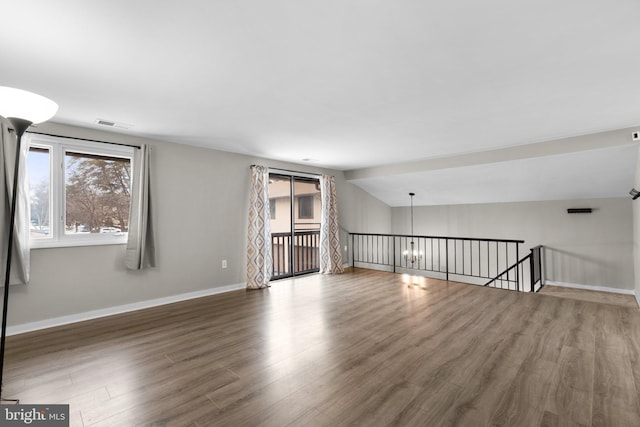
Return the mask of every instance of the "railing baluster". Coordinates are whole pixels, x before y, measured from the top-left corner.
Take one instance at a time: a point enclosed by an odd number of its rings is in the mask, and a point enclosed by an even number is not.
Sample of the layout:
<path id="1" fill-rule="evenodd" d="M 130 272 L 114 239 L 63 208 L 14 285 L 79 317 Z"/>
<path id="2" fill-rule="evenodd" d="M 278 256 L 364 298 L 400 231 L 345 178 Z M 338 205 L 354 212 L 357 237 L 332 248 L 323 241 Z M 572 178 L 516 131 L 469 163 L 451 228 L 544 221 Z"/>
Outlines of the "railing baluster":
<path id="1" fill-rule="evenodd" d="M 433 238 L 430 238 L 430 245 L 431 251 L 430 249 L 431 266 L 430 270 L 434 270 L 434 266 L 433 249 Z M 426 256 L 425 258 L 425 266 L 426 264 Z"/>
<path id="2" fill-rule="evenodd" d="M 406 254 L 408 254 L 407 245 L 407 239 L 405 236 L 404 241 L 404 247 L 403 251 L 404 267 L 407 268 L 408 268 L 408 260 Z M 401 248 L 402 246 L 402 238 L 401 240 Z"/>
<path id="3" fill-rule="evenodd" d="M 307 248 L 308 248 L 309 240 L 307 235 L 304 235 L 302 241 L 303 239 L 303 265 L 302 267 L 306 272 L 309 268 L 309 254 Z"/>
<path id="4" fill-rule="evenodd" d="M 371 252 L 372 258 L 372 263 L 377 264 L 377 242 L 378 236 L 372 236 L 371 243 L 371 248 L 372 254 Z"/>
<path id="5" fill-rule="evenodd" d="M 487 241 L 487 275 L 490 276 L 490 242 Z"/>
<path id="6" fill-rule="evenodd" d="M 384 250 L 385 242 L 387 242 L 387 239 L 384 237 L 382 237 L 382 247 L 381 251 L 382 259 L 382 263 L 384 266 L 385 262 L 385 253 L 387 253 L 387 260 L 386 264 L 388 264 L 388 248 L 387 246 L 387 251 Z"/>
<path id="7" fill-rule="evenodd" d="M 355 261 L 356 263 L 355 254 L 355 235 L 352 234 L 352 255 L 352 268 L 355 268 Z M 358 237 L 360 237 L 359 235 Z"/>
<path id="8" fill-rule="evenodd" d="M 466 268 L 465 255 L 465 250 L 466 242 L 464 241 L 462 241 L 462 275 L 465 275 Z"/>
<path id="9" fill-rule="evenodd" d="M 516 290 L 519 291 L 520 289 L 520 277 L 518 268 L 516 268 Z M 519 246 L 516 242 L 515 247 L 516 245 L 516 262 L 518 262 L 519 258 Z"/>
<path id="10" fill-rule="evenodd" d="M 281 251 L 283 250 L 282 237 L 278 237 L 278 272 L 279 274 L 277 275 L 281 275 L 283 270 L 282 261 Z"/>
<path id="11" fill-rule="evenodd" d="M 481 276 L 481 256 L 480 241 L 478 241 L 478 253 L 477 251 L 478 257 L 478 276 Z M 472 276 L 473 274 L 473 262 L 472 263 Z M 472 259 L 473 260 L 473 256 Z"/>
<path id="12" fill-rule="evenodd" d="M 473 241 L 470 241 L 469 244 L 469 250 L 470 272 L 470 276 L 473 276 L 473 261 L 474 257 L 473 250 Z"/>
<path id="13" fill-rule="evenodd" d="M 454 239 L 454 274 L 456 274 L 458 273 L 457 266 L 457 257 L 458 259 L 457 252 L 457 241 L 458 240 Z"/>
<path id="14" fill-rule="evenodd" d="M 499 274 L 500 270 L 500 265 L 499 246 L 499 242 L 496 242 L 496 275 Z"/>
<path id="15" fill-rule="evenodd" d="M 369 236 L 365 236 L 362 243 L 362 259 L 364 263 L 369 263 L 368 252 L 368 248 Z"/>
<path id="16" fill-rule="evenodd" d="M 394 237 L 392 237 L 393 245 L 393 272 L 396 273 L 396 238 Z"/>
<path id="17" fill-rule="evenodd" d="M 445 266 L 446 272 L 446 279 L 448 282 L 449 278 L 449 251 L 448 244 L 449 240 L 447 239 L 445 239 L 445 245 L 446 267 Z"/>
<path id="18" fill-rule="evenodd" d="M 508 247 L 508 243 L 505 243 L 505 259 L 506 265 L 509 265 L 509 259 L 508 254 L 509 252 Z M 509 271 L 511 270 L 508 270 L 507 272 L 507 276 L 506 278 L 508 284 L 509 282 Z"/>
<path id="19" fill-rule="evenodd" d="M 534 292 L 536 280 L 535 279 L 535 268 L 534 263 L 535 265 L 534 249 L 531 249 L 530 268 L 530 279 L 531 283 L 530 288 L 530 292 Z"/>

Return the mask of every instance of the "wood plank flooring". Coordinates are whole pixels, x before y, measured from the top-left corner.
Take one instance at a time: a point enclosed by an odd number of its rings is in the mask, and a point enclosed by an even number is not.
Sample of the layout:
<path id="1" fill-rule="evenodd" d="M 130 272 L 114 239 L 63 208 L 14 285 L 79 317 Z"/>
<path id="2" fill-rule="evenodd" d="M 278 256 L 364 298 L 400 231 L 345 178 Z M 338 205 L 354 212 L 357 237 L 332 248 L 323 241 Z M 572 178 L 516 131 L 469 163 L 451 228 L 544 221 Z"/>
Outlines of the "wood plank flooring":
<path id="1" fill-rule="evenodd" d="M 595 291 L 580 289 L 551 285 L 547 285 L 542 288 L 539 293 L 558 297 L 597 302 L 622 306 L 632 308 L 638 308 L 638 303 L 633 295 L 623 294 L 608 292 Z"/>
<path id="2" fill-rule="evenodd" d="M 237 291 L 8 338 L 5 371 L 5 396 L 19 398 L 24 403 L 70 403 L 72 426 L 388 426 L 640 426 L 640 310 L 609 304 L 506 291 L 431 279 L 408 285 L 405 276 L 357 269 L 342 275 L 306 277 L 275 282 L 268 291 Z"/>

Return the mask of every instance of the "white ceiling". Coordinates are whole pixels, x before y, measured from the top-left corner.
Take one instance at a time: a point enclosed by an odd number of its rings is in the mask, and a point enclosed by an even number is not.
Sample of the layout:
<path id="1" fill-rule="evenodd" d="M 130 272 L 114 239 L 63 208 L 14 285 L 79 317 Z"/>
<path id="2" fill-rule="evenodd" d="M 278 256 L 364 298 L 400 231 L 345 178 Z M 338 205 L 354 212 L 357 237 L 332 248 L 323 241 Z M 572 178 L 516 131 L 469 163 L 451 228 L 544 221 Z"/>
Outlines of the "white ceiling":
<path id="1" fill-rule="evenodd" d="M 636 144 L 617 147 L 550 156 L 513 160 L 502 162 L 426 171 L 399 175 L 375 177 L 352 180 L 355 184 L 370 192 L 375 193 L 379 199 L 391 206 L 407 206 L 410 202 L 409 192 L 415 193 L 414 201 L 415 205 L 437 205 L 534 201 L 539 200 L 563 200 L 620 197 L 628 196 L 633 183 L 638 150 Z"/>
<path id="2" fill-rule="evenodd" d="M 597 1 L 593 0 L 485 0 L 304 0 L 176 0 L 150 1 L 22 0 L 2 3 L 3 22 L 0 28 L 0 85 L 30 90 L 55 100 L 61 106 L 54 122 L 92 127 L 98 118 L 131 125 L 126 133 L 299 163 L 312 158 L 314 165 L 347 170 L 482 151 L 640 125 L 640 2 L 634 0 Z M 356 183 L 383 200 L 396 200 L 386 194 L 405 192 L 391 179 Z M 459 170 L 461 183 L 478 172 L 499 176 L 488 164 L 479 169 Z M 534 159 L 509 166 L 523 172 L 538 165 Z M 566 198 L 583 197 L 567 183 Z M 487 201 L 508 191 L 497 191 L 481 199 Z M 560 187 L 572 173 L 567 174 L 554 183 Z M 538 199 L 555 197 L 541 190 Z M 629 162 L 625 180 L 636 167 Z"/>

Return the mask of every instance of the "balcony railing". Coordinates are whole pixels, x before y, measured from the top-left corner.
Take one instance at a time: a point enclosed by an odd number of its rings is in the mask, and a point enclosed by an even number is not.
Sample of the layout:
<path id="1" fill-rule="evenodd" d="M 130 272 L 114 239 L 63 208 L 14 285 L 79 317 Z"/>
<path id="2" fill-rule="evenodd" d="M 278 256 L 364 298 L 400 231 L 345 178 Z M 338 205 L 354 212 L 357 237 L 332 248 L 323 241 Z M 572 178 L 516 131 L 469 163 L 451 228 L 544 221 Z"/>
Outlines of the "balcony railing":
<path id="1" fill-rule="evenodd" d="M 542 268 L 543 246 L 537 246 L 530 249 L 530 253 L 485 284 L 485 286 L 501 288 L 511 288 L 513 283 L 520 290 L 533 292 L 537 292 L 544 286 L 544 282 Z"/>
<path id="2" fill-rule="evenodd" d="M 319 271 L 319 254 L 320 230 L 307 230 L 295 231 L 293 235 L 289 232 L 272 233 L 272 244 L 273 268 L 272 279 L 279 279 L 296 275 Z M 292 246 L 292 237 L 293 239 L 293 250 L 291 250 Z"/>
<path id="3" fill-rule="evenodd" d="M 525 264 L 520 258 L 524 241 L 520 240 L 433 236 L 420 236 L 358 233 L 351 233 L 351 257 L 353 266 L 391 271 L 395 273 L 420 274 L 426 276 L 443 279 L 520 291 L 538 290 L 542 285 L 542 260 L 540 248 L 535 248 L 525 258 L 532 261 Z"/>

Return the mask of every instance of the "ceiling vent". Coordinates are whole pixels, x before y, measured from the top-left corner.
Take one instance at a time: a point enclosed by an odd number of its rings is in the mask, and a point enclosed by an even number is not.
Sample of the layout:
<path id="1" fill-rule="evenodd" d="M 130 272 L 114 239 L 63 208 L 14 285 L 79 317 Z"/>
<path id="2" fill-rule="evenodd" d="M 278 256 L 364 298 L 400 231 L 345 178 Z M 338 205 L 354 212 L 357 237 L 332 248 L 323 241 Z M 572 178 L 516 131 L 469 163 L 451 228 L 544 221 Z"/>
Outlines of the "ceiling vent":
<path id="1" fill-rule="evenodd" d="M 132 125 L 116 122 L 102 119 L 96 119 L 95 122 L 98 125 L 107 127 L 124 129 L 128 129 L 133 126 Z"/>
<path id="2" fill-rule="evenodd" d="M 110 122 L 105 120 L 97 119 L 96 122 L 97 124 L 110 127 L 114 127 L 115 126 L 115 122 Z"/>

